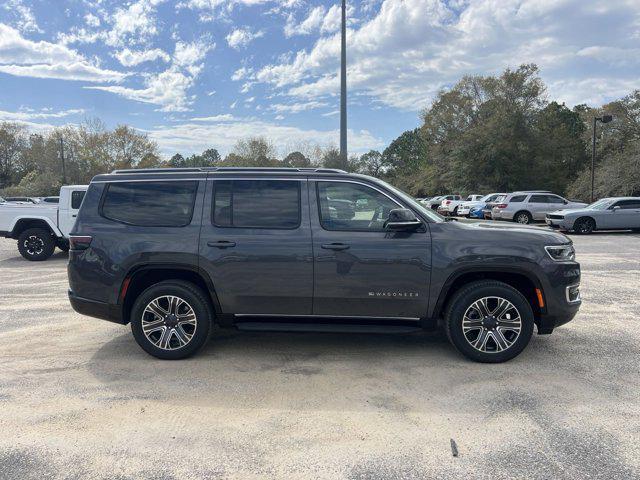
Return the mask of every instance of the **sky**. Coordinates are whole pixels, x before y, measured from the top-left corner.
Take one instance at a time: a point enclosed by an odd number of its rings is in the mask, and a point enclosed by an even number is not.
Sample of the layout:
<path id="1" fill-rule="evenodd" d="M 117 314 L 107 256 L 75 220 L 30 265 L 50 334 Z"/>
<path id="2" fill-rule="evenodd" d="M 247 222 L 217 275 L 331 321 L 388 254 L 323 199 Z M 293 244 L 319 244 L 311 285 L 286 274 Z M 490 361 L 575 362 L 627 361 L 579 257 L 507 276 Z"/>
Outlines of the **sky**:
<path id="1" fill-rule="evenodd" d="M 282 155 L 303 145 L 337 146 L 339 137 L 339 4 L 330 1 L 284 0 L 140 0 L 127 2 L 103 0 L 3 0 L 0 4 L 0 121 L 17 121 L 38 131 L 99 117 L 110 128 L 120 124 L 132 125 L 158 142 L 162 155 L 198 153 L 212 147 L 226 154 L 241 137 L 263 135 L 270 139 Z M 348 2 L 347 56 L 348 68 L 348 137 L 350 154 L 383 148 L 404 131 L 420 125 L 420 114 L 442 89 L 450 88 L 465 74 L 498 74 L 507 67 L 516 68 L 523 63 L 536 63 L 547 86 L 547 97 L 571 105 L 582 103 L 598 105 L 621 97 L 640 87 L 640 0 L 353 0 Z"/>

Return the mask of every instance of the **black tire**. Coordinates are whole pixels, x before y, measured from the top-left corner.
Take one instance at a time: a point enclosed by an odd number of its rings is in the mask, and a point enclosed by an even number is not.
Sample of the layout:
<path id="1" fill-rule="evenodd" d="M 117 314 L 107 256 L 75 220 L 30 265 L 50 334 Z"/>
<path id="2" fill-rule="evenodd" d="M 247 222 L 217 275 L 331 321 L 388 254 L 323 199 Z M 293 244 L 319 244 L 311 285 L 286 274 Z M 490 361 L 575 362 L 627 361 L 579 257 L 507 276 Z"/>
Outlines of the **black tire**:
<path id="1" fill-rule="evenodd" d="M 456 292 L 448 304 L 445 314 L 444 328 L 448 338 L 455 348 L 466 357 L 474 361 L 484 363 L 500 363 L 513 359 L 523 351 L 530 341 L 534 327 L 534 319 L 531 307 L 527 300 L 519 291 L 507 284 L 498 281 L 485 280 L 469 283 Z M 498 303 L 497 298 L 507 300 L 514 309 L 508 308 L 503 312 L 503 316 L 513 316 L 518 313 L 520 321 L 518 334 L 506 327 L 495 326 L 496 322 L 489 317 L 469 321 L 482 322 L 484 326 L 473 327 L 466 334 L 463 330 L 463 320 L 467 312 L 474 311 L 473 305 L 481 299 L 489 297 L 497 299 L 489 301 Z M 482 351 L 472 345 L 473 341 L 480 340 L 480 335 L 484 335 L 486 351 Z M 496 339 L 499 335 L 503 339 L 505 348 L 501 350 Z M 489 321 L 494 322 L 493 328 L 483 323 Z M 503 323 L 510 322 L 515 320 L 502 319 Z M 476 329 L 478 329 L 477 338 L 473 336 Z"/>
<path id="2" fill-rule="evenodd" d="M 18 238 L 18 249 L 22 257 L 30 261 L 43 261 L 47 259 L 53 254 L 56 245 L 56 241 L 50 231 L 42 228 L 31 228 L 22 232 Z"/>
<path id="3" fill-rule="evenodd" d="M 453 216 L 457 216 L 458 214 L 458 207 L 455 207 L 452 213 Z"/>
<path id="4" fill-rule="evenodd" d="M 213 310 L 204 292 L 198 287 L 192 283 L 178 280 L 168 280 L 149 287 L 140 294 L 132 307 L 130 316 L 132 333 L 136 341 L 147 353 L 161 359 L 173 360 L 185 358 L 193 354 L 207 343 L 213 327 Z M 168 319 L 165 315 L 164 320 L 150 312 L 144 312 L 153 300 L 169 296 L 181 299 L 183 303 L 177 308 L 182 308 L 182 315 L 187 315 L 188 310 L 184 305 L 192 310 L 195 316 L 195 325 L 186 322 L 178 331 L 178 324 L 166 323 L 171 321 L 175 323 L 179 322 L 179 318 Z M 156 331 L 149 331 L 146 335 L 143 329 L 143 315 L 147 326 L 155 319 L 158 325 Z M 173 312 L 162 300 L 158 300 L 158 304 L 167 312 Z M 189 340 L 184 345 L 180 345 L 181 341 L 180 331 Z M 167 348 L 160 347 L 164 342 Z M 168 343 L 162 340 L 168 337 Z M 177 309 L 176 314 L 181 310 Z"/>
<path id="5" fill-rule="evenodd" d="M 519 211 L 514 215 L 513 220 L 515 222 L 520 224 L 527 225 L 532 223 L 533 219 L 530 213 L 526 211 Z"/>
<path id="6" fill-rule="evenodd" d="M 577 219 L 574 223 L 573 229 L 575 233 L 580 234 L 590 234 L 595 230 L 596 226 L 595 222 L 592 218 L 588 217 L 584 217 Z"/>

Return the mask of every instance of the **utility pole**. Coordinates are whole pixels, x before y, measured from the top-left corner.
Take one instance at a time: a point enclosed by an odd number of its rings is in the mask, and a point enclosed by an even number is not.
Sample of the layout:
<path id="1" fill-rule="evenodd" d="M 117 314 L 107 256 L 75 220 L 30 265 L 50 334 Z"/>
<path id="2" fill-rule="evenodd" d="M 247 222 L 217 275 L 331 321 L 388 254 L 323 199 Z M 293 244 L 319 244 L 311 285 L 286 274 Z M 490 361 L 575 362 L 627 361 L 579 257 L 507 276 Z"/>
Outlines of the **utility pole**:
<path id="1" fill-rule="evenodd" d="M 595 173 L 596 149 L 596 127 L 597 121 L 604 123 L 602 124 L 611 122 L 613 118 L 612 115 L 604 115 L 601 117 L 594 117 L 593 122 L 592 150 L 591 178 L 591 203 L 594 203 L 594 195 Z"/>
<path id="2" fill-rule="evenodd" d="M 340 110 L 340 155 L 345 165 L 347 160 L 347 107 L 346 103 L 347 99 L 346 88 L 346 0 L 342 0 L 342 9 L 341 13 L 342 17 L 341 32 L 341 87 Z"/>
<path id="3" fill-rule="evenodd" d="M 66 185 L 66 170 L 65 166 L 64 147 L 63 139 L 62 134 L 59 139 L 60 145 L 60 153 L 62 165 L 62 169 L 63 185 Z"/>

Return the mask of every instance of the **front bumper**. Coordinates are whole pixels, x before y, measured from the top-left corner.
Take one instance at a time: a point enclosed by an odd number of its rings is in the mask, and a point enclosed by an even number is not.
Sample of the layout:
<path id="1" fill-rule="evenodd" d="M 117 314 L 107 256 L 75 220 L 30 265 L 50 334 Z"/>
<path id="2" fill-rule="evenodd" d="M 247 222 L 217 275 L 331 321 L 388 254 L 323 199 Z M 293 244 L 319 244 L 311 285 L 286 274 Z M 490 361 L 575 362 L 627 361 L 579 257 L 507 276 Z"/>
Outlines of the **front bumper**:
<path id="1" fill-rule="evenodd" d="M 567 221 L 566 219 L 554 219 L 547 217 L 546 215 L 545 220 L 546 225 L 553 229 L 555 229 L 564 231 L 568 231 L 572 228 L 571 227 Z"/>
<path id="2" fill-rule="evenodd" d="M 581 275 L 579 262 L 571 261 L 569 262 L 555 262 L 545 265 L 546 276 L 544 280 L 543 293 L 545 304 L 536 322 L 539 334 L 550 334 L 557 327 L 567 323 L 573 319 L 579 310 L 582 302 L 578 294 L 576 297 L 576 287 L 579 289 Z"/>

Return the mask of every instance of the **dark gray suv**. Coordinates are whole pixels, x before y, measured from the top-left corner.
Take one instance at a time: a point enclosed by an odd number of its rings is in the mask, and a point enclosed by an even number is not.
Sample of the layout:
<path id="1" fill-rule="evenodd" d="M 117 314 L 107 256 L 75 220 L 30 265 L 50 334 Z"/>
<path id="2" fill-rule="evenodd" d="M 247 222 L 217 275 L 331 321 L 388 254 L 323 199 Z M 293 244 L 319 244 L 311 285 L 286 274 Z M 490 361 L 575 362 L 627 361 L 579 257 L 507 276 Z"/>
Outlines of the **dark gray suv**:
<path id="1" fill-rule="evenodd" d="M 562 234 L 529 227 L 448 221 L 387 183 L 373 178 L 329 169 L 273 169 L 205 168 L 118 171 L 94 177 L 86 194 L 70 239 L 69 276 L 71 305 L 77 312 L 123 324 L 130 323 L 136 342 L 149 353 L 164 360 L 187 357 L 205 344 L 214 326 L 249 330 L 366 331 L 402 333 L 441 327 L 458 350 L 471 359 L 483 362 L 502 362 L 517 356 L 527 345 L 536 326 L 538 334 L 550 334 L 554 328 L 571 320 L 578 311 L 580 271 L 571 242 Z"/>

